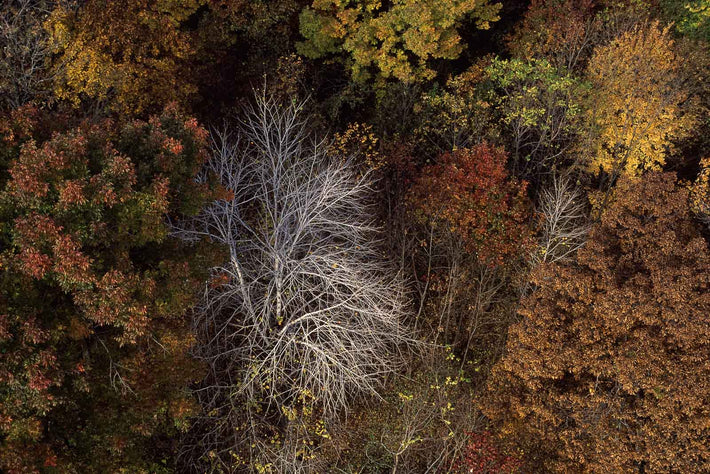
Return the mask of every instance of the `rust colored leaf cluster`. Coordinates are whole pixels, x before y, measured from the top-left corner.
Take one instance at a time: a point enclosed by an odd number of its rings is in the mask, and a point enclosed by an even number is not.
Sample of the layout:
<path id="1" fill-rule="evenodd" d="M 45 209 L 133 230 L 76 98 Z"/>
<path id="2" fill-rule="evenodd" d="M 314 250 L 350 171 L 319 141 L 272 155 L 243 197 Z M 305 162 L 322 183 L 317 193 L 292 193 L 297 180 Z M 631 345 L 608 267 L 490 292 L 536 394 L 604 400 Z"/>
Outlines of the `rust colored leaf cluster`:
<path id="1" fill-rule="evenodd" d="M 413 185 L 408 198 L 420 219 L 426 220 L 435 225 L 448 227 L 450 231 L 461 236 L 468 250 L 476 255 L 480 263 L 493 266 L 505 264 L 507 260 L 516 258 L 531 242 L 531 233 L 526 223 L 529 213 L 526 197 L 526 183 L 509 178 L 505 166 L 508 156 L 503 150 L 484 143 L 469 149 L 461 149 L 441 155 L 437 163 L 425 167 Z"/>

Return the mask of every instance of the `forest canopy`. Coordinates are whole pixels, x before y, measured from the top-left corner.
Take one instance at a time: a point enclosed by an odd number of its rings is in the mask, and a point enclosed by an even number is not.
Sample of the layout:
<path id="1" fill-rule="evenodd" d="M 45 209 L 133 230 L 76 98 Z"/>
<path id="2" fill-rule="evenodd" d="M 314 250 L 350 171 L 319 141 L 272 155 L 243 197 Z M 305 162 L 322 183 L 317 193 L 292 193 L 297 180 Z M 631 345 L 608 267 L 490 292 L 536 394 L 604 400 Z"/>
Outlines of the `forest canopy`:
<path id="1" fill-rule="evenodd" d="M 709 473 L 710 469 L 710 4 L 706 0 L 9 0 L 0 4 L 0 472 L 11 474 L 98 473 L 610 473 Z"/>

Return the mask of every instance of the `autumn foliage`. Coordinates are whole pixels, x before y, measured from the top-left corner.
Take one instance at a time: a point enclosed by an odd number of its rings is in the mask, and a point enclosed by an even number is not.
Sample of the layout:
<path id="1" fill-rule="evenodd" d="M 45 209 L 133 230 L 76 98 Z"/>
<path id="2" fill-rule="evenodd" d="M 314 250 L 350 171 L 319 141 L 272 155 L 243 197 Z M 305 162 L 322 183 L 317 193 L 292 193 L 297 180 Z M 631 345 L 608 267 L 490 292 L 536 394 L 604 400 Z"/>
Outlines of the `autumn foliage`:
<path id="1" fill-rule="evenodd" d="M 521 471 L 522 465 L 521 461 L 517 456 L 505 454 L 497 444 L 494 437 L 490 432 L 486 431 L 481 433 L 468 433 L 469 438 L 464 451 L 462 458 L 456 461 L 453 465 L 450 472 L 454 473 L 469 474 L 513 474 Z"/>
<path id="2" fill-rule="evenodd" d="M 491 398 L 483 404 L 486 415 L 503 424 L 503 429 L 548 454 L 546 469 L 562 472 L 580 469 L 590 472 L 704 472 L 710 467 L 708 412 L 710 390 L 707 358 L 710 322 L 710 253 L 688 211 L 688 191 L 675 185 L 675 175 L 655 173 L 642 180 L 624 179 L 616 186 L 613 202 L 593 231 L 586 246 L 579 251 L 576 265 L 543 265 L 532 277 L 537 290 L 524 301 L 520 312 L 521 322 L 511 327 L 506 356 L 496 365 L 488 385 Z"/>
<path id="3" fill-rule="evenodd" d="M 710 158 L 706 158 L 700 161 L 700 171 L 696 179 L 689 188 L 690 192 L 690 205 L 691 209 L 702 222 L 710 226 Z"/>
<path id="4" fill-rule="evenodd" d="M 47 24 L 54 53 L 58 56 L 55 96 L 78 105 L 88 100 L 94 103 L 107 104 L 112 109 L 122 113 L 137 114 L 156 111 L 170 100 L 188 102 L 196 88 L 186 70 L 195 51 L 191 34 L 181 27 L 204 2 L 203 0 L 183 0 L 154 2 L 122 0 L 118 1 L 90 0 L 78 10 L 62 6 L 53 10 Z"/>
<path id="5" fill-rule="evenodd" d="M 595 16 L 597 4 L 594 0 L 532 0 L 526 13 L 518 27 L 508 39 L 508 47 L 515 56 L 528 59 L 537 58 L 546 58 L 556 66 L 572 70 L 587 60 L 593 47 L 601 21 Z"/>
<path id="6" fill-rule="evenodd" d="M 461 149 L 442 155 L 436 164 L 424 167 L 411 189 L 409 198 L 419 219 L 425 220 L 436 226 L 442 226 L 459 235 L 465 243 L 467 250 L 475 255 L 480 263 L 493 266 L 505 264 L 507 260 L 516 258 L 530 242 L 530 233 L 525 224 L 528 214 L 525 191 L 526 183 L 509 178 L 505 166 L 508 156 L 503 150 L 484 143 L 469 149 Z"/>
<path id="7" fill-rule="evenodd" d="M 298 45 L 299 52 L 307 57 L 317 58 L 340 53 L 347 53 L 346 63 L 354 79 L 362 81 L 376 75 L 384 79 L 391 78 L 410 83 L 435 77 L 435 72 L 431 67 L 431 62 L 438 59 L 456 59 L 464 49 L 457 28 L 467 16 L 476 18 L 478 28 L 487 29 L 490 23 L 496 21 L 500 3 L 490 3 L 486 0 L 455 0 L 439 1 L 417 0 L 395 0 L 388 5 L 378 1 L 348 2 L 333 0 L 315 0 L 310 8 L 304 9 L 300 16 L 300 30 L 305 40 Z"/>
<path id="8" fill-rule="evenodd" d="M 589 170 L 595 172 L 602 170 L 608 173 L 626 173 L 636 175 L 645 170 L 660 170 L 664 164 L 667 154 L 674 149 L 675 141 L 687 135 L 694 123 L 694 118 L 687 108 L 689 97 L 686 91 L 680 87 L 679 60 L 674 51 L 669 29 L 654 23 L 646 27 L 638 27 L 622 35 L 609 44 L 596 49 L 588 65 L 587 75 L 593 87 L 594 100 L 590 110 L 590 118 L 592 126 Z"/>
<path id="9" fill-rule="evenodd" d="M 157 438 L 181 430 L 193 407 L 183 388 L 197 377 L 200 370 L 187 354 L 194 338 L 185 315 L 202 277 L 198 260 L 190 257 L 191 253 L 167 238 L 166 215 L 178 216 L 196 210 L 211 191 L 191 180 L 204 158 L 206 132 L 193 119 L 186 119 L 170 109 L 146 122 L 136 121 L 118 129 L 112 122 L 79 126 L 41 142 L 30 138 L 22 144 L 9 169 L 9 179 L 0 197 L 3 242 L 0 311 L 0 421 L 0 466 L 6 472 L 34 472 L 49 464 L 68 471 L 110 471 L 121 468 L 147 469 L 163 447 L 153 448 Z"/>
<path id="10" fill-rule="evenodd" d="M 1 0 L 0 5 L 0 472 L 10 474 L 99 473 L 214 474 L 599 472 L 710 473 L 710 250 L 710 0 Z"/>

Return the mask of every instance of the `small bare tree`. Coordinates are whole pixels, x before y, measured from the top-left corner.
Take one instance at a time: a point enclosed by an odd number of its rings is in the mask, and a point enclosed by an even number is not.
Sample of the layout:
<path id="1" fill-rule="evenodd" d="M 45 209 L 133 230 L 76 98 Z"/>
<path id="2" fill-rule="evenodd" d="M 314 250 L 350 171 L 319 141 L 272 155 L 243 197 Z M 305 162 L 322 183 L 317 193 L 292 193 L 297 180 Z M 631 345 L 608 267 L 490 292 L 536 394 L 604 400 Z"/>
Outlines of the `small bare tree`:
<path id="1" fill-rule="evenodd" d="M 572 186 L 567 177 L 555 176 L 548 187 L 541 191 L 539 197 L 538 211 L 543 220 L 539 244 L 530 257 L 533 263 L 562 261 L 573 257 L 575 252 L 583 246 L 590 228 L 590 224 L 583 196 L 579 191 Z"/>
<path id="2" fill-rule="evenodd" d="M 238 396 L 261 405 L 254 413 L 276 408 L 275 413 L 288 412 L 290 405 L 308 395 L 326 420 L 347 409 L 354 395 L 375 392 L 384 375 L 396 369 L 400 363 L 399 350 L 407 338 L 400 323 L 405 311 L 405 282 L 389 263 L 379 240 L 380 229 L 375 225 L 370 176 L 361 173 L 352 157 L 329 156 L 327 142 L 310 140 L 301 104 L 283 105 L 262 94 L 248 113 L 235 137 L 227 133 L 216 133 L 213 157 L 206 165 L 202 179 L 214 174 L 235 197 L 213 202 L 191 222 L 175 232 L 185 240 L 207 237 L 228 247 L 230 260 L 214 270 L 214 281 L 208 285 L 194 324 L 201 340 L 197 355 L 209 365 L 212 375 L 198 395 L 206 413 L 234 413 L 235 409 L 217 405 Z M 245 424 L 256 434 L 257 418 L 250 415 Z M 294 465 L 277 469 L 296 473 Z M 280 455 L 271 453 L 272 462 Z"/>
<path id="3" fill-rule="evenodd" d="M 42 97 L 51 89 L 52 75 L 50 68 L 51 47 L 48 35 L 43 25 L 51 10 L 59 2 L 54 0 L 6 0 L 0 8 L 0 107 L 18 107 L 33 99 Z"/>

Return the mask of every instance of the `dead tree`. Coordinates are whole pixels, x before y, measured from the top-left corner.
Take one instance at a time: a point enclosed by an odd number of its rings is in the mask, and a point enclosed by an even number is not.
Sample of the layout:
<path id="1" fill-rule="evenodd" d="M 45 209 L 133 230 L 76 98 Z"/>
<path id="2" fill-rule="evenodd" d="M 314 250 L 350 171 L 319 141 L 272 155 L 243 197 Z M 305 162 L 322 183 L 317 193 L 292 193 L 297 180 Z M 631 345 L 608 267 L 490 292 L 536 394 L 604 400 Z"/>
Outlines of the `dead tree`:
<path id="1" fill-rule="evenodd" d="M 205 413 L 220 413 L 205 424 L 212 433 L 202 437 L 200 450 L 229 452 L 229 441 L 216 450 L 219 427 L 238 419 L 252 435 L 248 446 L 259 446 L 259 433 L 267 432 L 263 413 L 286 413 L 299 398 L 310 397 L 323 419 L 332 419 L 347 409 L 356 394 L 374 394 L 384 376 L 399 367 L 402 344 L 407 338 L 401 324 L 406 308 L 405 282 L 389 262 L 380 241 L 380 230 L 374 221 L 371 180 L 367 172 L 363 176 L 352 157 L 330 156 L 327 141 L 312 141 L 300 104 L 283 105 L 261 94 L 236 133 L 215 133 L 213 156 L 206 166 L 201 179 L 215 176 L 234 198 L 214 201 L 191 222 L 174 231 L 184 239 L 208 238 L 228 247 L 230 258 L 224 265 L 213 269 L 213 282 L 207 286 L 194 323 L 200 340 L 197 356 L 208 364 L 211 372 L 204 387 L 197 392 Z M 270 462 L 276 464 L 281 453 L 271 444 Z M 277 469 L 296 472 L 291 454 L 283 459 L 290 466 Z M 288 441 L 282 437 L 278 444 L 286 448 Z M 252 412 L 242 408 L 260 406 Z"/>
<path id="2" fill-rule="evenodd" d="M 542 219 L 542 227 L 537 247 L 531 256 L 532 263 L 550 262 L 549 263 L 561 261 L 574 257 L 577 250 L 583 246 L 590 228 L 590 224 L 583 195 L 571 185 L 568 178 L 556 175 L 550 185 L 542 190 L 539 197 L 538 211 Z"/>
<path id="3" fill-rule="evenodd" d="M 53 7 L 61 2 L 50 0 L 9 0 L 0 7 L 0 108 L 15 108 L 35 99 L 42 99 L 50 92 L 53 78 L 50 61 L 52 52 L 49 36 L 43 25 Z"/>

